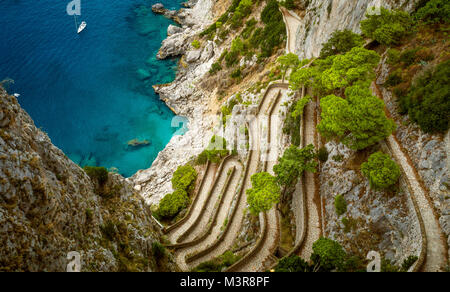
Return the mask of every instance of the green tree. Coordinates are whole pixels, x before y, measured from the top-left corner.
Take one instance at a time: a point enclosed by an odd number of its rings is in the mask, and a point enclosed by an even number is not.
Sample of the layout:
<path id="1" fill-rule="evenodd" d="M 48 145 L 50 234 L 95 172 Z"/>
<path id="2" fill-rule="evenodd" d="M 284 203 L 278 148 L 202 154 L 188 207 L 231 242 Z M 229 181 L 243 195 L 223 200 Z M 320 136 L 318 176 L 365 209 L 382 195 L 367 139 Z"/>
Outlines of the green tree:
<path id="1" fill-rule="evenodd" d="M 391 11 L 384 8 L 381 8 L 380 14 L 366 15 L 368 19 L 361 21 L 361 29 L 364 35 L 378 41 L 380 43 L 386 45 L 398 45 L 403 38 L 412 32 L 413 24 L 413 20 L 409 13 L 399 10 L 395 10 Z"/>
<path id="2" fill-rule="evenodd" d="M 280 65 L 281 69 L 283 73 L 282 77 L 283 79 L 284 80 L 286 73 L 289 69 L 296 68 L 300 63 L 298 56 L 292 53 L 288 53 L 288 54 L 281 56 L 277 59 L 277 60 Z"/>
<path id="3" fill-rule="evenodd" d="M 273 207 L 273 205 L 278 203 L 281 193 L 280 187 L 277 183 L 276 178 L 266 172 L 263 172 L 255 174 L 251 177 L 252 187 L 246 191 L 247 195 L 247 201 L 250 207 L 250 211 L 255 215 L 269 210 Z"/>
<path id="4" fill-rule="evenodd" d="M 293 145 L 288 148 L 284 153 L 283 156 L 278 159 L 278 164 L 273 167 L 273 170 L 276 175 L 276 180 L 280 185 L 285 187 L 294 185 L 297 181 L 297 180 L 303 173 L 305 171 L 316 172 L 317 162 L 315 159 L 316 156 L 314 150 L 314 146 L 311 144 L 304 148 L 301 149 Z"/>
<path id="5" fill-rule="evenodd" d="M 427 24 L 442 23 L 450 23 L 450 2 L 447 0 L 429 0 L 425 6 L 420 8 L 416 13 L 415 18 Z"/>
<path id="6" fill-rule="evenodd" d="M 343 143 L 353 149 L 358 150 L 364 149 L 386 138 L 395 130 L 396 126 L 394 122 L 386 117 L 384 110 L 384 102 L 378 98 L 372 95 L 369 89 L 359 85 L 348 87 L 345 93 L 347 99 L 332 95 L 322 98 L 320 102 L 322 110 L 321 115 L 322 119 L 318 126 L 319 132 L 326 138 L 338 137 Z"/>
<path id="7" fill-rule="evenodd" d="M 428 133 L 444 133 L 449 129 L 450 121 L 450 84 L 448 81 L 450 74 L 450 60 L 440 64 L 432 70 L 427 71 L 412 85 L 408 94 L 404 96 L 399 96 L 399 101 L 402 115 L 408 113 L 412 121 L 416 122 L 422 130 Z"/>
<path id="8" fill-rule="evenodd" d="M 275 268 L 275 272 L 311 272 L 311 268 L 309 264 L 304 260 L 298 256 L 296 255 L 290 255 L 292 256 L 282 258 L 278 263 L 276 267 Z"/>
<path id="9" fill-rule="evenodd" d="M 181 189 L 177 189 L 172 193 L 165 196 L 160 202 L 158 211 L 158 215 L 164 218 L 172 218 L 176 216 L 180 211 L 188 206 L 189 202 L 189 198 L 185 190 Z"/>
<path id="10" fill-rule="evenodd" d="M 369 157 L 368 162 L 363 163 L 361 166 L 361 170 L 364 175 L 368 178 L 371 186 L 376 189 L 384 189 L 389 187 L 395 184 L 398 180 L 401 174 L 399 166 L 386 154 L 384 154 L 381 152 L 376 152 Z"/>
<path id="11" fill-rule="evenodd" d="M 320 54 L 320 58 L 324 59 L 330 56 L 345 53 L 349 51 L 355 47 L 361 47 L 364 43 L 364 39 L 360 35 L 353 32 L 349 30 L 345 30 L 341 31 L 335 31 L 332 35 L 330 39 L 324 44 Z"/>
<path id="12" fill-rule="evenodd" d="M 179 189 L 184 190 L 189 193 L 193 190 L 194 186 L 197 176 L 198 175 L 196 170 L 189 164 L 183 166 L 179 166 L 175 172 L 172 178 L 172 186 L 174 190 L 178 190 Z"/>
<path id="13" fill-rule="evenodd" d="M 336 89 L 342 89 L 355 84 L 364 84 L 368 86 L 375 76 L 374 68 L 378 64 L 380 57 L 376 52 L 359 47 L 354 47 L 347 53 L 340 55 L 335 55 L 322 59 L 315 60 L 311 67 L 300 68 L 291 74 L 290 81 L 290 86 L 292 90 L 297 90 L 303 86 L 312 87 L 317 94 L 329 93 Z"/>
<path id="14" fill-rule="evenodd" d="M 346 253 L 340 244 L 337 242 L 327 238 L 322 237 L 313 244 L 313 254 L 311 255 L 311 259 L 314 267 L 314 271 L 320 271 L 327 272 L 335 270 L 342 271 L 344 267 L 345 261 L 347 257 Z"/>

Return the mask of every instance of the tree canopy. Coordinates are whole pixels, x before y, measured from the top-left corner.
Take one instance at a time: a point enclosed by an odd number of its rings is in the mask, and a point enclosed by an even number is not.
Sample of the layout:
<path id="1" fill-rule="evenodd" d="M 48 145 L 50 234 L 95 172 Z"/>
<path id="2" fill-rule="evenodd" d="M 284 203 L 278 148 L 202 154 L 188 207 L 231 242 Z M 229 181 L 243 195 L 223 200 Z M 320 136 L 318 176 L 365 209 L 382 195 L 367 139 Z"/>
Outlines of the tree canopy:
<path id="1" fill-rule="evenodd" d="M 269 210 L 273 207 L 273 205 L 278 203 L 281 193 L 280 187 L 277 183 L 276 178 L 266 172 L 263 172 L 255 174 L 251 177 L 252 187 L 246 191 L 247 195 L 247 201 L 250 207 L 250 211 L 254 214 L 258 214 Z"/>
<path id="2" fill-rule="evenodd" d="M 361 166 L 361 171 L 369 180 L 371 187 L 377 189 L 384 189 L 389 187 L 395 184 L 398 180 L 401 173 L 399 167 L 388 155 L 381 152 L 376 152 L 369 157 L 368 162 L 363 163 Z"/>
<path id="3" fill-rule="evenodd" d="M 311 67 L 300 68 L 291 74 L 290 81 L 290 86 L 293 90 L 297 90 L 303 86 L 312 87 L 316 93 L 329 93 L 333 90 L 340 88 L 345 88 L 356 83 L 363 83 L 368 85 L 375 76 L 374 68 L 378 64 L 380 57 L 376 52 L 359 47 L 354 47 L 347 53 L 340 55 L 334 55 L 330 56 L 325 59 L 319 59 L 314 61 Z"/>
<path id="4" fill-rule="evenodd" d="M 295 68 L 300 64 L 300 61 L 297 55 L 292 53 L 288 53 L 288 54 L 281 56 L 277 59 L 277 60 L 280 65 L 281 69 L 283 73 L 283 80 L 285 76 L 288 69 Z"/>
<path id="5" fill-rule="evenodd" d="M 371 94 L 370 90 L 360 85 L 356 85 L 348 88 L 345 92 L 346 99 L 333 95 L 326 96 L 320 100 L 322 111 L 321 115 L 322 119 L 318 126 L 319 132 L 326 138 L 338 137 L 344 144 L 355 150 L 361 150 L 373 145 L 389 136 L 396 128 L 395 122 L 387 118 L 384 111 L 384 102 Z"/>
<path id="6" fill-rule="evenodd" d="M 327 238 L 322 237 L 313 244 L 313 254 L 311 255 L 311 259 L 315 266 L 315 270 L 324 271 L 328 272 L 335 270 L 342 271 L 344 266 L 347 255 L 341 245 L 337 242 Z"/>
<path id="7" fill-rule="evenodd" d="M 378 41 L 380 43 L 386 45 L 398 45 L 403 38 L 412 32 L 413 24 L 413 20 L 409 13 L 399 10 L 393 10 L 393 11 L 383 8 L 382 7 L 379 14 L 366 15 L 367 19 L 362 21 L 361 22 L 361 29 L 364 35 Z"/>
<path id="8" fill-rule="evenodd" d="M 304 148 L 301 149 L 293 145 L 288 148 L 284 153 L 283 156 L 278 159 L 278 164 L 274 166 L 273 170 L 276 175 L 276 179 L 280 186 L 289 186 L 295 184 L 297 180 L 303 173 L 305 171 L 316 172 L 317 162 L 315 159 L 316 156 L 314 150 L 314 146 L 311 144 Z"/>
<path id="9" fill-rule="evenodd" d="M 335 31 L 327 42 L 323 44 L 323 47 L 320 54 L 320 58 L 324 59 L 330 56 L 345 53 L 349 51 L 355 47 L 361 47 L 364 43 L 364 39 L 360 35 L 353 32 L 349 30 L 345 30 L 341 31 Z"/>
<path id="10" fill-rule="evenodd" d="M 172 179 L 172 186 L 174 190 L 178 190 L 179 189 L 184 190 L 188 192 L 192 191 L 195 182 L 197 177 L 197 171 L 189 164 L 187 164 L 183 166 L 179 166 L 177 169 L 174 173 Z"/>

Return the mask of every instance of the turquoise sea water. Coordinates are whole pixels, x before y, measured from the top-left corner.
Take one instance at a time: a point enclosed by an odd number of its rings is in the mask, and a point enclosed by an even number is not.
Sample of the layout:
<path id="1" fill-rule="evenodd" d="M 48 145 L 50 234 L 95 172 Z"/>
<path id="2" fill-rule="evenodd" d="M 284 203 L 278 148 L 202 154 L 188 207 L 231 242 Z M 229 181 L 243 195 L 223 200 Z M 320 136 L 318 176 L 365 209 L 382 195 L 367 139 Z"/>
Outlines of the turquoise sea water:
<path id="1" fill-rule="evenodd" d="M 138 0 L 114 0 L 106 1 L 82 0 L 82 13 L 77 22 L 87 21 L 87 29 L 77 36 L 74 17 L 66 15 L 66 6 L 69 0 L 20 0 L 2 0 L 0 6 L 0 80 L 11 77 L 15 82 L 6 87 L 9 93 L 20 93 L 19 101 L 35 121 L 36 125 L 48 133 L 54 144 L 63 150 L 72 160 L 81 165 L 100 165 L 108 168 L 115 167 L 125 176 L 130 176 L 140 169 L 148 168 L 159 152 L 163 149 L 177 129 L 171 127 L 172 113 L 153 91 L 151 85 L 173 81 L 177 60 L 160 61 L 155 57 L 171 21 L 151 12 L 152 1 Z M 150 146 L 138 148 L 128 147 L 127 142 L 133 139 L 150 140 Z M 180 7 L 181 0 L 157 0 L 169 8 L 176 9 Z M 149 76 L 146 80 L 137 72 L 142 68 Z"/>

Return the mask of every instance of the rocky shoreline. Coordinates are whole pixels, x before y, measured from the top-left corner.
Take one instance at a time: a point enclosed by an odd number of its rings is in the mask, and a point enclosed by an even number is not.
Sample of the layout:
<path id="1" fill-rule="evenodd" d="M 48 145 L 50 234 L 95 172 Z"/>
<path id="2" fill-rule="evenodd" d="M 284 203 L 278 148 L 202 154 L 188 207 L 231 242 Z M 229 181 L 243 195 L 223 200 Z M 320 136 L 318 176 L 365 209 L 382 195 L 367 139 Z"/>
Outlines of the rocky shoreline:
<path id="1" fill-rule="evenodd" d="M 168 37 L 162 42 L 157 58 L 162 59 L 181 56 L 179 67 L 175 80 L 168 84 L 154 86 L 155 91 L 173 112 L 189 121 L 188 130 L 183 136 L 179 135 L 174 136 L 164 149 L 158 155 L 149 169 L 138 171 L 135 175 L 128 179 L 149 205 L 158 204 L 165 194 L 172 192 L 171 181 L 172 175 L 178 166 L 185 164 L 193 157 L 197 155 L 204 149 L 212 135 L 212 130 L 217 120 L 215 113 L 208 113 L 209 93 L 203 92 L 197 85 L 208 72 L 214 60 L 214 56 L 220 53 L 220 49 L 211 40 L 196 49 L 191 44 L 195 37 L 213 21 L 212 12 L 213 2 L 209 0 L 194 0 L 186 3 L 186 7 L 176 11 L 166 10 L 162 4 L 156 4 L 151 7 L 153 11 L 175 20 L 180 26 L 170 25 L 167 30 Z M 182 121 L 174 119 L 173 126 L 179 127 Z"/>

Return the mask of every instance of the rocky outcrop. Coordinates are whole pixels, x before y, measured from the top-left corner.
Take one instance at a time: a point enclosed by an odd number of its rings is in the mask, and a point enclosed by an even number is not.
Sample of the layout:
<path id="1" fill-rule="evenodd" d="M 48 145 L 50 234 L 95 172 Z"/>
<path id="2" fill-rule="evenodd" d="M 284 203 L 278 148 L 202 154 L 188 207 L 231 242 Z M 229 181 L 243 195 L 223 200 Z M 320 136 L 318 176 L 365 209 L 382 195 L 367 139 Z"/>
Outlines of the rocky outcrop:
<path id="1" fill-rule="evenodd" d="M 152 253 L 152 244 L 161 240 L 159 228 L 152 218 L 148 208 L 140 197 L 122 177 L 111 173 L 101 192 L 82 169 L 66 157 L 62 151 L 55 147 L 45 133 L 36 128 L 30 117 L 22 110 L 15 97 L 9 95 L 0 88 L 0 244 L 0 271 L 66 271 L 68 253 L 74 251 L 80 253 L 82 271 L 115 271 L 124 270 L 139 271 L 176 270 L 175 266 L 168 257 L 162 262 L 156 260 Z"/>
<path id="2" fill-rule="evenodd" d="M 361 162 L 366 160 L 362 153 L 357 153 L 337 142 L 330 142 L 325 145 L 329 152 L 329 160 L 322 165 L 320 173 L 320 193 L 324 203 L 324 219 L 325 225 L 324 235 L 341 242 L 347 251 L 365 258 L 368 252 L 372 250 L 382 253 L 385 258 L 401 264 L 404 259 L 411 255 L 419 256 L 422 246 L 422 236 L 418 219 L 407 183 L 401 177 L 397 192 L 387 192 L 375 191 L 371 189 L 366 178 L 362 176 L 359 170 Z M 334 204 L 334 197 L 342 194 L 347 203 L 347 213 L 338 216 Z"/>
<path id="3" fill-rule="evenodd" d="M 411 11 L 419 0 L 348 0 L 344 1 L 338 0 L 312 0 L 310 1 L 305 1 L 305 12 L 301 24 L 298 28 L 296 34 L 297 35 L 295 52 L 302 58 L 306 58 L 317 57 L 320 53 L 322 46 L 330 37 L 334 31 L 348 29 L 360 33 L 360 28 L 359 23 L 365 16 L 366 11 L 368 7 L 400 8 L 403 10 Z"/>
<path id="4" fill-rule="evenodd" d="M 437 212 L 440 224 L 443 231 L 447 237 L 447 242 L 450 247 L 450 184 L 449 163 L 448 152 L 450 148 L 450 141 L 446 139 L 445 135 L 439 134 L 432 135 L 422 132 L 418 125 L 410 121 L 408 116 L 403 116 L 399 114 L 398 104 L 390 89 L 381 88 L 386 106 L 397 125 L 396 137 L 403 147 L 412 161 L 413 165 L 418 172 L 433 202 L 433 206 Z M 377 80 L 377 84 L 383 84 L 389 75 L 389 66 L 383 58 L 380 68 L 380 73 Z"/>

